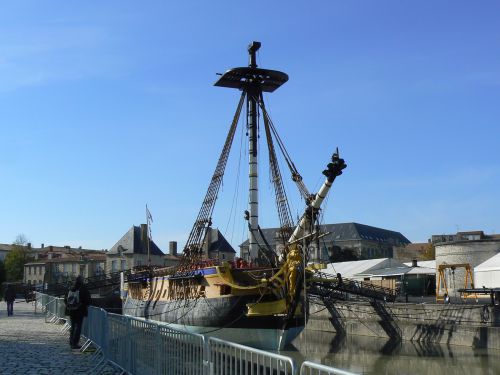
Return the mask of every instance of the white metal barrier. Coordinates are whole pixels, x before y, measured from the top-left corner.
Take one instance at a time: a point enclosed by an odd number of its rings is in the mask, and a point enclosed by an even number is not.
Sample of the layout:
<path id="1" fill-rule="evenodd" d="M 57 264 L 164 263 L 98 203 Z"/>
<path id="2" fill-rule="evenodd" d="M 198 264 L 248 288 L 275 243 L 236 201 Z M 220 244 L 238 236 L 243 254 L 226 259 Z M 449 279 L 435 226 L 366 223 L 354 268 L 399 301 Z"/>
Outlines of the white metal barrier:
<path id="1" fill-rule="evenodd" d="M 215 338 L 173 329 L 159 322 L 109 313 L 103 309 L 90 306 L 88 315 L 83 324 L 82 334 L 87 340 L 81 350 L 86 351 L 92 344 L 95 350 L 91 360 L 94 365 L 92 373 L 99 374 L 106 364 L 110 364 L 129 374 L 144 375 L 166 374 L 173 375 L 356 375 L 346 371 L 310 362 L 303 362 L 299 372 L 293 360 L 289 357 L 249 347 Z M 65 318 L 64 314 L 65 308 L 63 299 L 36 293 L 36 303 L 55 323 Z"/>
<path id="2" fill-rule="evenodd" d="M 343 370 L 315 363 L 308 361 L 302 363 L 300 370 L 300 375 L 352 375 L 354 373 Z"/>
<path id="3" fill-rule="evenodd" d="M 209 338 L 208 345 L 210 374 L 227 375 L 233 375 L 240 374 L 245 375 L 249 374 L 256 375 L 292 375 L 296 374 L 295 362 L 290 358 L 282 355 L 276 354 L 215 338 Z"/>

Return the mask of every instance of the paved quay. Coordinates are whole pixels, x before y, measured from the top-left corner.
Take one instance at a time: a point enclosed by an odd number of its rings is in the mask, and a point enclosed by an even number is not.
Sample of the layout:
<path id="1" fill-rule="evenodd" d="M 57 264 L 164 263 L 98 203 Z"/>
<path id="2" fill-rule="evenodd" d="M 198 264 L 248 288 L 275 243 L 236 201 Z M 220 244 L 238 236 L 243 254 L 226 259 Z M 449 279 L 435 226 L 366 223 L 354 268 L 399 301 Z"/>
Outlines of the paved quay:
<path id="1" fill-rule="evenodd" d="M 75 374 L 91 374 L 94 363 L 91 363 L 91 353 L 82 353 L 70 350 L 68 334 L 61 334 L 61 325 L 45 323 L 45 315 L 39 312 L 35 314 L 34 305 L 17 299 L 14 308 L 14 316 L 8 317 L 5 301 L 0 302 L 0 374 L 46 375 Z M 121 372 L 108 366 L 101 374 L 112 375 Z M 79 344 L 84 344 L 82 338 Z"/>

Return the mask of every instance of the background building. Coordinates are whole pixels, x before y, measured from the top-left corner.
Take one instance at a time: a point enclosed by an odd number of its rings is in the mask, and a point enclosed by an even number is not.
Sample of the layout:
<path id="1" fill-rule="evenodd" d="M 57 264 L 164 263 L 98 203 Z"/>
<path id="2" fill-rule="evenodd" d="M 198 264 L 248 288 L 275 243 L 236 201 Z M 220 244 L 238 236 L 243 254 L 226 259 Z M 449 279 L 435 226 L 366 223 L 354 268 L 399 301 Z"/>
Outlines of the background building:
<path id="1" fill-rule="evenodd" d="M 169 253 L 164 255 L 164 264 L 166 267 L 170 267 L 178 265 L 180 260 L 180 256 L 178 256 L 177 251 L 177 242 L 175 241 L 170 241 L 169 244 Z"/>
<path id="2" fill-rule="evenodd" d="M 396 289 L 402 294 L 406 294 L 416 296 L 425 296 L 435 294 L 436 276 L 433 261 L 423 262 L 420 264 L 416 261 L 406 264 L 400 262 L 391 258 L 374 259 L 333 263 L 328 264 L 324 272 L 335 276 L 338 272 L 344 278 L 367 282 L 376 285 Z"/>
<path id="3" fill-rule="evenodd" d="M 142 224 L 139 226 L 132 226 L 123 236 L 106 254 L 106 272 L 115 272 L 128 269 L 139 266 L 149 266 L 149 257 L 151 260 L 151 265 L 161 267 L 165 266 L 164 254 L 154 242 L 148 238 L 148 231 L 147 224 Z M 148 248 L 148 240 L 149 242 L 149 251 Z"/>
<path id="4" fill-rule="evenodd" d="M 222 261 L 231 261 L 234 259 L 236 252 L 222 234 L 217 228 L 208 228 L 206 236 L 203 245 L 203 251 L 206 256 L 210 259 L 218 259 Z"/>
<path id="5" fill-rule="evenodd" d="M 326 261 L 338 259 L 342 256 L 342 253 L 347 251 L 352 253 L 356 259 L 374 259 L 379 258 L 392 257 L 394 247 L 398 247 L 405 246 L 411 242 L 399 232 L 379 228 L 357 223 L 341 223 L 339 224 L 329 224 L 320 226 L 321 231 L 328 234 L 320 239 L 319 244 L 311 244 L 310 255 L 311 253 L 311 261 Z M 266 242 L 279 254 L 282 250 L 282 246 L 279 241 L 278 228 L 262 229 Z M 240 253 L 242 258 L 248 260 L 248 239 L 240 245 Z"/>
<path id="6" fill-rule="evenodd" d="M 29 255 L 32 260 L 24 265 L 23 283 L 33 285 L 44 285 L 71 281 L 80 275 L 86 278 L 101 275 L 104 271 L 106 256 L 104 251 L 100 251 L 78 248 L 72 248 L 68 246 L 61 247 L 51 246 L 46 247 L 42 245 L 42 247 L 37 249 L 33 249 Z"/>
<path id="7" fill-rule="evenodd" d="M 0 261 L 4 261 L 7 255 L 12 249 L 13 244 L 0 244 Z"/>

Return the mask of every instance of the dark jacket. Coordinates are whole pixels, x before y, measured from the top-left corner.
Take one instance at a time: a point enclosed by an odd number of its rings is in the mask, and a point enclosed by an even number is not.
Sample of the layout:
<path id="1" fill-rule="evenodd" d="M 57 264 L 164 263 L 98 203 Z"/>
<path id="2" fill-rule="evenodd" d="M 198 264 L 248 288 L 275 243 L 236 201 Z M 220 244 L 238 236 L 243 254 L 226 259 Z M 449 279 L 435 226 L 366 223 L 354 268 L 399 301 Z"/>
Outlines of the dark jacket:
<path id="1" fill-rule="evenodd" d="M 10 286 L 9 285 L 5 291 L 5 295 L 4 298 L 6 302 L 14 302 L 14 301 L 16 297 L 16 293 L 14 289 Z"/>
<path id="2" fill-rule="evenodd" d="M 91 303 L 91 299 L 89 291 L 83 283 L 76 282 L 69 290 L 74 291 L 79 290 L 80 307 L 76 310 L 71 310 L 66 309 L 66 314 L 72 317 L 88 316 L 88 307 Z M 65 299 L 66 303 L 67 296 L 66 294 Z"/>

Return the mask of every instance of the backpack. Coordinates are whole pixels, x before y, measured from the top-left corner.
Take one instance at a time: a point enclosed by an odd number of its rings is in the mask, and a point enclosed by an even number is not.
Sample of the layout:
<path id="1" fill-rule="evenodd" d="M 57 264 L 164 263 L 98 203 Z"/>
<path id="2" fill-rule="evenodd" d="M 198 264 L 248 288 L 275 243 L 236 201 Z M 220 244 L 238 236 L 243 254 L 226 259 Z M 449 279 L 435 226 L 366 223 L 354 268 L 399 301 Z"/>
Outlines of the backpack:
<path id="1" fill-rule="evenodd" d="M 66 306 L 69 311 L 74 311 L 79 309 L 81 305 L 80 301 L 79 290 L 74 291 L 70 290 L 68 293 L 67 299 Z"/>

